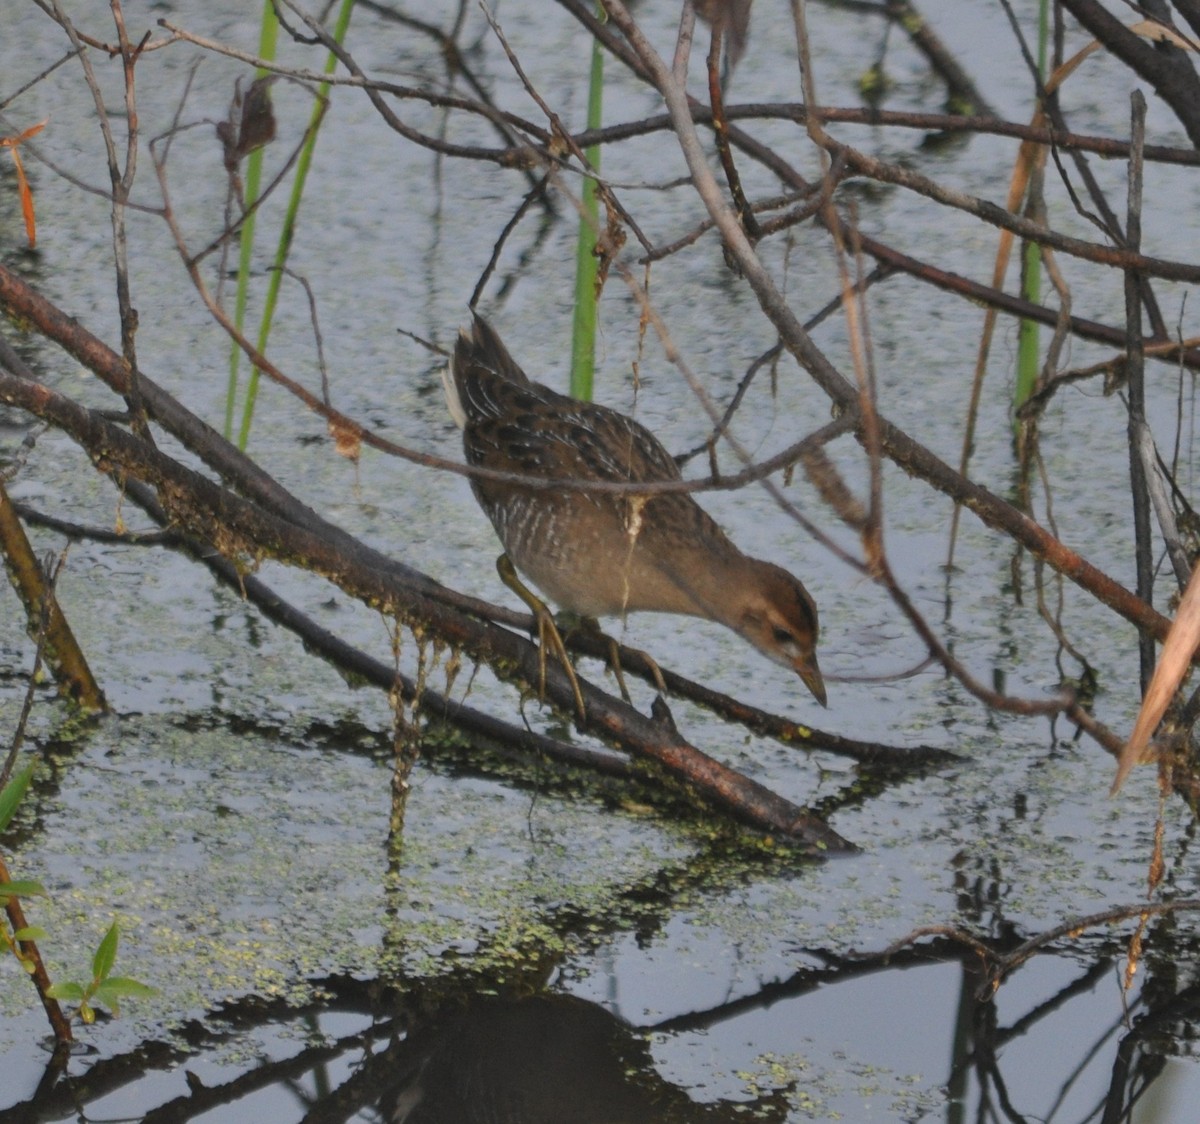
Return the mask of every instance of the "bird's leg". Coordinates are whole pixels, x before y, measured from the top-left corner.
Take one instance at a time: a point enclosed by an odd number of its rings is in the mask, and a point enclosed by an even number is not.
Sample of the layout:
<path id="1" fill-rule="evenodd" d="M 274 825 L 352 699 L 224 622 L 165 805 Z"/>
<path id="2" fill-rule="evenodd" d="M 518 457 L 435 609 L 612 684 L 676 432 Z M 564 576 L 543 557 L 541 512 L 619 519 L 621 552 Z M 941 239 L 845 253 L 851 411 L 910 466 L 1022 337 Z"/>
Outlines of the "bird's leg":
<path id="1" fill-rule="evenodd" d="M 501 579 L 529 608 L 537 621 L 539 656 L 539 698 L 544 701 L 545 681 L 546 647 L 548 642 L 562 666 L 572 688 L 578 715 L 582 722 L 586 715 L 582 692 L 576 675 L 551 612 L 545 603 L 532 592 L 521 580 L 507 554 L 503 554 L 497 560 L 497 570 Z"/>

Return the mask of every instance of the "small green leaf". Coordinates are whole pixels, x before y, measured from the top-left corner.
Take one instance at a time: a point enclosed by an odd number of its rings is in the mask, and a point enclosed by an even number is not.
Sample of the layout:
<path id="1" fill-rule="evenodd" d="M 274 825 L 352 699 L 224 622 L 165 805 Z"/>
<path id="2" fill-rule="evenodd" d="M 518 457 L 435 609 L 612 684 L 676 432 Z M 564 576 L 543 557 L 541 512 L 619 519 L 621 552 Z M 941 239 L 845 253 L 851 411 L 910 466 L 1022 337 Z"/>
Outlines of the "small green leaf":
<path id="1" fill-rule="evenodd" d="M 35 880 L 17 880 L 9 882 L 0 882 L 0 898 L 28 896 L 48 896 L 42 884 Z"/>
<path id="2" fill-rule="evenodd" d="M 96 981 L 103 982 L 108 976 L 111 971 L 116 959 L 119 937 L 119 929 L 118 922 L 114 921 L 97 948 L 93 961 L 93 976 Z"/>
<path id="3" fill-rule="evenodd" d="M 132 978 L 115 976 L 109 978 L 96 989 L 95 998 L 110 1004 L 113 997 L 136 997 L 143 998 L 158 994 L 156 989 Z"/>
<path id="4" fill-rule="evenodd" d="M 80 1016 L 85 1025 L 90 1025 L 94 1023 L 96 1018 L 95 1010 L 85 1002 L 81 1004 L 79 1011 Z"/>
<path id="5" fill-rule="evenodd" d="M 34 769 L 34 762 L 12 777 L 0 792 L 0 831 L 4 830 L 12 818 L 30 782 Z"/>
<path id="6" fill-rule="evenodd" d="M 76 982 L 66 981 L 68 982 L 57 983 L 48 988 L 46 994 L 51 998 L 71 1002 L 81 1002 L 85 996 L 84 988 Z"/>
<path id="7" fill-rule="evenodd" d="M 14 932 L 13 936 L 16 941 L 33 941 L 43 939 L 48 936 L 47 932 L 40 926 L 28 926 Z"/>

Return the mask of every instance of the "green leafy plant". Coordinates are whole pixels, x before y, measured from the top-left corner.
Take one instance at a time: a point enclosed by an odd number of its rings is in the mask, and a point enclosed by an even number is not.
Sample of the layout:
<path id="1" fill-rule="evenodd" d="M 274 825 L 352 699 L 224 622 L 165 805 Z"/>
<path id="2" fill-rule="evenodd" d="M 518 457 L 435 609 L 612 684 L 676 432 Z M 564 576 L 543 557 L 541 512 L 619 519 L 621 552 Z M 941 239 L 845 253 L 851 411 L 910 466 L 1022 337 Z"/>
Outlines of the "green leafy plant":
<path id="1" fill-rule="evenodd" d="M 32 779 L 34 764 L 30 763 L 0 788 L 0 832 L 4 831 L 12 819 Z"/>
<path id="2" fill-rule="evenodd" d="M 101 941 L 93 957 L 91 980 L 85 984 L 70 981 L 51 985 L 35 942 L 48 936 L 44 928 L 26 924 L 20 906 L 20 898 L 48 895 L 37 880 L 11 880 L 6 864 L 0 858 L 0 908 L 7 914 L 8 924 L 0 920 L 0 940 L 32 978 L 45 1001 L 56 1038 L 61 1042 L 71 1040 L 69 1023 L 56 1004 L 60 1000 L 79 1003 L 79 1016 L 86 1025 L 95 1022 L 97 1005 L 104 1005 L 115 1015 L 119 1014 L 119 1002 L 126 998 L 145 997 L 155 993 L 155 989 L 132 978 L 112 975 L 119 943 L 119 925 L 114 921 Z M 0 789 L 0 833 L 10 823 L 32 779 L 35 763 L 29 763 Z"/>
<path id="3" fill-rule="evenodd" d="M 53 999 L 79 1003 L 79 1016 L 86 1025 L 95 1022 L 97 1003 L 105 1006 L 115 1015 L 119 1015 L 119 1001 L 128 998 L 146 997 L 155 994 L 155 989 L 132 978 L 112 975 L 119 943 L 119 924 L 114 921 L 100 943 L 93 957 L 91 980 L 85 984 L 69 981 L 52 985 L 46 993 Z"/>
<path id="4" fill-rule="evenodd" d="M 16 958 L 26 972 L 32 975 L 36 969 L 36 958 L 21 948 L 20 942 L 40 939 L 46 935 L 40 927 L 25 925 L 15 928 L 0 923 L 0 940 Z M 31 780 L 35 765 L 31 763 L 14 776 L 0 791 L 0 831 L 4 830 L 12 819 Z M 9 880 L 6 871 L 0 864 L 0 907 L 7 911 L 12 901 L 22 897 L 45 896 L 46 892 L 39 882 L 32 880 Z"/>

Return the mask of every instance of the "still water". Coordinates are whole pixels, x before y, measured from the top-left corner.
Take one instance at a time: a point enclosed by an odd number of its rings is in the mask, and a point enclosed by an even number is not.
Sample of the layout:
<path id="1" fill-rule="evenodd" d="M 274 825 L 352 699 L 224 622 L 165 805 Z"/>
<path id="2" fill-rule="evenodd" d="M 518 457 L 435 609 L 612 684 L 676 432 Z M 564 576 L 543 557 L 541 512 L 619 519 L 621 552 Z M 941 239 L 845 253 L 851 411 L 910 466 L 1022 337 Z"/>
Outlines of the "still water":
<path id="1" fill-rule="evenodd" d="M 621 635 L 668 666 L 760 706 L 853 738 L 952 750 L 955 763 L 881 781 L 826 750 L 802 753 L 673 703 L 674 719 L 694 743 L 800 804 L 821 803 L 862 854 L 820 865 L 740 852 L 608 785 L 429 741 L 415 776 L 402 847 L 388 846 L 391 714 L 381 694 L 352 686 L 183 558 L 157 549 L 79 542 L 60 581 L 63 600 L 115 711 L 83 733 L 42 693 L 29 732 L 49 759 L 4 850 L 16 876 L 41 879 L 51 896 L 31 904 L 55 978 L 78 978 L 113 917 L 123 926 L 119 969 L 158 989 L 80 1036 L 91 1052 L 43 1082 L 45 1022 L 15 961 L 0 967 L 0 1120 L 99 1118 L 608 1121 L 1009 1119 L 1191 1121 L 1200 1086 L 1193 1059 L 1196 939 L 1189 915 L 1153 921 L 1144 970 L 1130 993 L 1120 986 L 1130 924 L 1092 927 L 1016 969 L 990 1001 L 977 957 L 943 935 L 883 957 L 882 950 L 922 925 L 968 931 L 1004 952 L 1065 919 L 1141 899 L 1158 801 L 1152 776 L 1138 775 L 1118 802 L 1107 799 L 1110 759 L 1064 724 L 992 715 L 934 668 L 898 679 L 925 654 L 885 594 L 822 548 L 755 488 L 703 498 L 742 548 L 795 570 L 820 603 L 830 710 L 820 713 L 793 680 L 715 626 L 673 618 L 632 618 Z M 312 167 L 290 266 L 314 291 L 321 349 L 303 287 L 285 283 L 269 352 L 289 375 L 316 389 L 323 355 L 335 406 L 394 440 L 450 459 L 462 456 L 430 355 L 397 329 L 446 345 L 466 318 L 469 295 L 528 185 L 519 172 L 434 156 L 387 129 L 358 90 L 335 92 Z M 358 465 L 336 455 L 323 423 L 277 389 L 263 388 L 249 451 L 330 520 L 459 590 L 500 601 L 493 534 L 463 479 L 366 452 Z M 966 518 L 953 572 L 945 572 L 949 504 L 900 472 L 884 471 L 887 548 L 901 583 L 974 674 L 1035 698 L 1058 683 L 1057 647 L 1030 597 L 1014 601 L 1008 544 Z M 869 309 L 882 411 L 956 463 L 982 313 L 907 279 L 874 288 Z M 211 123 L 223 117 L 243 64 L 180 42 L 138 62 L 139 121 L 144 141 L 181 122 L 167 167 L 171 203 L 194 250 L 219 232 L 228 189 Z M 130 270 L 142 369 L 214 425 L 223 419 L 228 344 L 196 298 L 159 216 L 130 213 Z M 1133 582 L 1126 504 L 1111 467 L 1125 459 L 1122 405 L 1087 387 L 1061 396 L 1042 424 L 1059 534 L 1124 583 Z M 38 255 L 22 254 L 12 177 L 0 178 L 1 251 L 48 295 L 111 344 L 118 340 L 107 204 L 29 158 L 38 211 Z M 710 236 L 652 269 L 651 296 L 690 366 L 721 405 L 775 336 Z M 507 243 L 482 305 L 530 374 L 563 388 L 570 336 L 575 220 L 561 197 L 553 215 L 531 215 Z M 636 415 L 675 452 L 703 441 L 709 423 L 653 338 L 640 342 L 637 303 L 615 275 L 603 291 L 597 398 Z M 3 135 L 47 118 L 37 153 L 90 186 L 106 182 L 95 109 L 71 61 L 4 106 Z M 562 8 L 521 0 L 495 12 L 530 79 L 568 123 L 584 119 L 589 42 Z M 863 229 L 950 270 L 987 277 L 996 234 L 893 189 L 860 189 Z M 998 5 L 939 1 L 923 10 L 999 113 L 1018 121 L 1033 111 L 1017 48 Z M 605 172 L 655 243 L 681 238 L 704 216 L 689 190 L 660 190 L 684 171 L 675 143 L 659 132 L 605 149 Z M 120 499 L 62 436 L 45 433 L 10 486 L 13 497 L 77 522 L 114 526 Z M 1016 143 L 992 138 L 927 149 L 920 133 L 857 127 L 844 138 L 977 195 L 1003 199 Z M 738 416 L 738 437 L 766 457 L 828 420 L 828 401 L 792 363 L 755 382 Z M 1064 618 L 1101 679 L 1098 715 L 1119 730 L 1137 709 L 1134 633 L 1069 587 Z M 446 89 L 442 55 L 428 37 L 361 4 L 347 42 L 364 69 L 400 85 Z M 883 44 L 884 30 L 856 11 L 812 5 L 818 91 L 829 105 L 858 105 L 857 79 Z M 798 101 L 795 42 L 786 8 L 759 5 L 730 100 Z M 761 249 L 803 320 L 838 292 L 828 237 L 810 222 Z M 267 563 L 259 575 L 334 631 L 390 661 L 389 624 L 319 581 Z M 971 471 L 1003 494 L 1014 482 L 1005 404 L 1016 328 L 1002 324 Z M 65 36 L 33 5 L 20 5 L 0 39 L 0 103 L 66 53 Z M 258 48 L 257 5 L 129 4 L 132 37 L 163 19 L 251 54 Z M 1068 92 L 1076 129 L 1124 136 L 1128 75 L 1098 59 Z M 541 121 L 479 11 L 466 11 L 467 62 L 499 106 Z M 13 595 L 0 593 L 0 727 L 14 730 L 32 654 Z M 942 93 L 918 56 L 893 32 L 886 57 L 893 108 L 938 110 Z M 50 346 L 22 341 L 46 382 L 93 405 L 115 407 L 100 385 Z M 1164 809 L 1169 895 L 1195 897 L 1189 814 L 1173 802 Z M 298 84 L 275 85 L 279 138 L 267 152 L 267 175 L 279 170 L 302 134 L 313 100 Z M 480 121 L 397 101 L 409 124 L 460 143 L 499 144 Z M 634 120 L 659 111 L 657 97 L 611 64 L 604 119 Z M 1147 209 L 1147 252 L 1181 258 L 1194 208 Z M 1120 323 L 1120 285 L 1081 276 L 1076 311 Z M 820 169 L 800 129 L 777 122 L 754 129 L 811 177 Z M 787 495 L 852 553 L 857 545 L 799 475 Z M 470 684 L 470 704 L 513 719 L 518 697 L 482 670 Z M 252 316 L 257 316 L 283 196 L 263 206 Z M 645 2 L 635 11 L 658 47 L 670 50 L 678 5 Z M 1175 378 L 1156 369 L 1151 419 L 1172 433 Z M 1194 174 L 1153 168 L 1153 191 L 1194 199 Z M 831 452 L 854 487 L 866 482 L 861 451 L 845 440 Z M 817 341 L 848 372 L 844 323 L 833 317 Z M 144 144 L 134 200 L 162 204 Z M 121 105 L 119 67 L 94 57 L 109 106 Z M 27 419 L 6 414 L 2 438 L 9 457 L 28 431 Z M 1156 141 L 1184 143 L 1161 108 L 1151 107 Z M 779 191 L 771 176 L 747 164 L 751 198 Z M 324 54 L 288 44 L 281 57 L 315 71 Z M 108 13 L 79 11 L 94 35 L 112 37 Z M 565 732 L 532 701 L 523 710 L 535 728 Z M 1051 220 L 1094 238 L 1060 200 Z M 1096 171 L 1114 191 L 1126 173 L 1116 162 Z M 1076 366 L 1104 353 L 1076 343 Z M 1171 320 L 1183 294 L 1162 287 Z M 420 16 L 449 27 L 450 6 Z"/>

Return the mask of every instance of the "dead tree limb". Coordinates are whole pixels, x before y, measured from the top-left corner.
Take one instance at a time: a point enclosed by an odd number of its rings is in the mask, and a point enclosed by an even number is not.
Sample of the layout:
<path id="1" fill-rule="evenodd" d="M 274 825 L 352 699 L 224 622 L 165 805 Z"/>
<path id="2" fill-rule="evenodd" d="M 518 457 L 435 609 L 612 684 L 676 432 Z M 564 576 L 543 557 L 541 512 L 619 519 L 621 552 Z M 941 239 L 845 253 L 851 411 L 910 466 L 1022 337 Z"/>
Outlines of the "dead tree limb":
<path id="1" fill-rule="evenodd" d="M 500 676 L 529 685 L 539 682 L 539 653 L 531 641 L 430 598 L 423 574 L 415 582 L 398 573 L 395 563 L 344 533 L 327 534 L 313 527 L 319 518 L 277 484 L 256 483 L 271 496 L 271 508 L 240 496 L 54 390 L 0 370 L 0 401 L 48 421 L 82 446 L 96 467 L 122 485 L 131 477 L 152 486 L 173 525 L 202 540 L 220 544 L 222 554 L 248 568 L 268 557 L 318 573 L 365 603 L 412 626 L 430 629 L 449 643 L 490 664 Z M 653 720 L 581 679 L 587 714 L 580 727 L 637 756 L 702 800 L 762 829 L 789 835 L 813 852 L 853 850 L 852 845 L 810 813 L 711 758 L 682 738 L 670 723 Z M 544 669 L 547 698 L 565 712 L 573 708 L 572 686 L 561 668 L 551 660 Z M 147 378 L 140 383 L 149 410 L 155 409 L 156 396 Z M 87 335 L 67 317 L 61 319 L 74 328 L 77 347 Z M 297 512 L 296 522 L 278 513 L 278 509 Z"/>
<path id="2" fill-rule="evenodd" d="M 103 693 L 94 676 L 26 535 L 4 485 L 0 481 L 0 547 L 9 577 L 26 611 L 28 631 L 32 638 L 44 633 L 44 657 L 58 685 L 60 693 L 70 698 L 86 711 L 101 712 L 107 709 Z M 0 350 L 0 363 L 4 362 L 4 352 Z M 0 349 L 6 348 L 7 344 L 0 340 Z"/>

